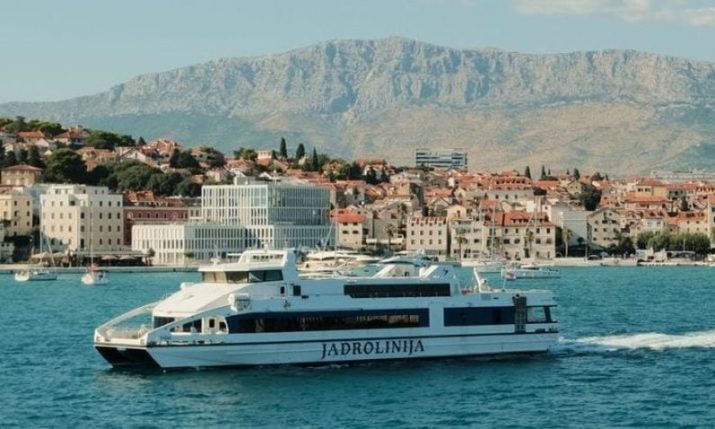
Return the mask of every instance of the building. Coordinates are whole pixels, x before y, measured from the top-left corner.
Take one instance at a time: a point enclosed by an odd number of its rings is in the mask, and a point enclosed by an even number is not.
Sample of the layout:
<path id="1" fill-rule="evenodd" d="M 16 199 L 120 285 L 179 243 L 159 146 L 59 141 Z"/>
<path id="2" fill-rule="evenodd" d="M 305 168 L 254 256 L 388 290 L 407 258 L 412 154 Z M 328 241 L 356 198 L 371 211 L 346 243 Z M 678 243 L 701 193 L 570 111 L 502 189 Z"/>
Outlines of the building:
<path id="1" fill-rule="evenodd" d="M 621 222 L 619 213 L 615 210 L 611 208 L 601 208 L 592 212 L 587 216 L 588 242 L 602 248 L 607 248 L 612 245 L 617 246 L 619 243 L 619 239 L 621 232 Z"/>
<path id="2" fill-rule="evenodd" d="M 123 250 L 123 203 L 121 194 L 112 194 L 107 187 L 96 187 L 80 185 L 52 185 L 40 199 L 40 220 L 41 232 L 47 243 L 55 250 L 71 250 L 81 254 L 87 255 L 91 252 L 99 253 Z"/>
<path id="3" fill-rule="evenodd" d="M 344 210 L 335 210 L 333 217 L 335 226 L 337 233 L 337 246 L 354 249 L 359 249 L 365 246 L 366 238 L 364 223 L 367 217 L 363 214 Z"/>
<path id="4" fill-rule="evenodd" d="M 439 169 L 466 169 L 468 165 L 467 153 L 462 148 L 448 149 L 438 149 L 420 148 L 415 150 L 415 165 L 419 167 L 421 166 L 438 168 Z"/>
<path id="5" fill-rule="evenodd" d="M 446 217 L 435 217 L 431 216 L 419 217 L 414 216 L 407 221 L 406 232 L 406 251 L 423 251 L 427 256 L 446 257 L 449 253 L 448 223 Z"/>
<path id="6" fill-rule="evenodd" d="M 40 182 L 42 174 L 42 169 L 26 164 L 20 164 L 4 168 L 1 170 L 1 184 L 8 186 L 30 186 Z"/>
<path id="7" fill-rule="evenodd" d="M 132 231 L 132 249 L 146 253 L 154 253 L 153 263 L 158 264 L 177 265 L 208 260 L 215 256 L 224 257 L 251 248 L 314 247 L 320 245 L 333 244 L 334 240 L 329 215 L 330 208 L 328 191 L 324 188 L 300 183 L 264 182 L 249 180 L 236 180 L 233 185 L 207 185 L 202 188 L 201 217 L 186 224 L 170 223 L 162 225 L 134 225 Z"/>
<path id="8" fill-rule="evenodd" d="M 132 242 L 132 227 L 136 224 L 151 224 L 180 223 L 188 221 L 189 215 L 189 210 L 183 199 L 175 197 L 168 198 L 156 196 L 152 191 L 140 191 L 136 192 L 129 192 L 124 195 L 123 209 L 124 215 L 124 245 L 130 246 Z"/>
<path id="9" fill-rule="evenodd" d="M 33 221 L 33 200 L 31 195 L 17 189 L 6 189 L 0 190 L 0 219 L 4 225 L 4 237 L 27 236 L 32 235 Z"/>
<path id="10" fill-rule="evenodd" d="M 555 241 L 556 229 L 555 225 L 547 221 L 545 213 L 541 212 L 534 212 L 513 211 L 503 213 L 499 237 L 503 256 L 511 260 L 538 259 L 551 259 L 555 257 Z"/>

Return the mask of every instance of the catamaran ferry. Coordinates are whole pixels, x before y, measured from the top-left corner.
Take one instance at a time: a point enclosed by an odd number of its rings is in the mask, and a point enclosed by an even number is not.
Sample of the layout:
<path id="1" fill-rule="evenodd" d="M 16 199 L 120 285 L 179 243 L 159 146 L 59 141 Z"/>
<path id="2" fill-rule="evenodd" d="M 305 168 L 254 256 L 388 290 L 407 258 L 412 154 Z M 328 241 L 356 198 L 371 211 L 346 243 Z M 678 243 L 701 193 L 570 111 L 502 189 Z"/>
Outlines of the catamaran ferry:
<path id="1" fill-rule="evenodd" d="M 94 334 L 94 346 L 112 366 L 152 366 L 164 368 L 189 368 L 286 364 L 329 364 L 373 360 L 446 357 L 546 352 L 558 339 L 558 325 L 553 311 L 557 304 L 551 291 L 492 289 L 474 272 L 459 272 L 455 267 L 418 259 L 381 263 L 372 273 L 359 276 L 312 277 L 298 272 L 293 250 L 251 250 L 243 253 L 237 263 L 218 263 L 200 268 L 202 282 L 182 283 L 180 290 L 165 299 L 137 308 L 98 327 Z"/>

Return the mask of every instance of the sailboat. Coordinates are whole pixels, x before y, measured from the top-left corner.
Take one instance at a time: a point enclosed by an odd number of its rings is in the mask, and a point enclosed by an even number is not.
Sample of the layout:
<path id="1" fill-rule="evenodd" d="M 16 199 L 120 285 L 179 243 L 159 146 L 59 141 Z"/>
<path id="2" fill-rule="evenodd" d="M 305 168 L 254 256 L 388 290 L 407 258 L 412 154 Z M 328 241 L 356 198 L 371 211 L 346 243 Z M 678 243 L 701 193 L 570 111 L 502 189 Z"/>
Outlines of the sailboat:
<path id="1" fill-rule="evenodd" d="M 17 282 L 36 281 L 50 281 L 57 280 L 57 273 L 41 265 L 30 266 L 26 269 L 15 273 L 14 277 Z M 54 268 L 55 265 L 51 249 L 47 245 L 52 267 Z M 40 240 L 40 254 L 42 254 L 42 242 L 45 237 L 40 234 L 42 238 Z"/>
<path id="2" fill-rule="evenodd" d="M 101 269 L 94 263 L 93 256 L 93 242 L 92 211 L 90 206 L 89 223 L 89 242 L 90 260 L 90 264 L 87 268 L 86 272 L 82 275 L 81 280 L 84 285 L 101 285 L 109 283 L 109 279 L 106 270 Z"/>

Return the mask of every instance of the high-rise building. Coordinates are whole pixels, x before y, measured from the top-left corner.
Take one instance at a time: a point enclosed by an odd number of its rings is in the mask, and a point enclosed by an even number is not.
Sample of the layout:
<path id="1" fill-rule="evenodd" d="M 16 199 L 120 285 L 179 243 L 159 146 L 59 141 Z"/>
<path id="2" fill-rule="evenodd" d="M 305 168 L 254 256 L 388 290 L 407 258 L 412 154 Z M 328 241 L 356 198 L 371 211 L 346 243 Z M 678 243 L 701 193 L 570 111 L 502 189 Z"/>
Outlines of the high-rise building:
<path id="1" fill-rule="evenodd" d="M 457 169 L 466 169 L 468 165 L 467 153 L 463 148 L 441 149 L 420 148 L 415 150 L 415 163 L 418 167 L 423 166 L 444 169 L 448 169 L 452 168 Z"/>

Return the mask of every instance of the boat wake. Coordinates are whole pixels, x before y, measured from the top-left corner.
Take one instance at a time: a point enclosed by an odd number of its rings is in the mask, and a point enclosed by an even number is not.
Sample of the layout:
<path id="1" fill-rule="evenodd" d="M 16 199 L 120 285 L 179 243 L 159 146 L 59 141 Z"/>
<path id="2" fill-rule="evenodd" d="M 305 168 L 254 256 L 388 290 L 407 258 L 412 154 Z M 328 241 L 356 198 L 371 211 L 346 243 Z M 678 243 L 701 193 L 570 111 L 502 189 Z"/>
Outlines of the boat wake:
<path id="1" fill-rule="evenodd" d="M 660 333 L 645 333 L 621 335 L 587 337 L 571 340 L 562 338 L 557 346 L 555 351 L 574 352 L 595 352 L 642 349 L 647 349 L 659 351 L 669 349 L 692 348 L 715 348 L 715 330 L 709 330 L 675 335 Z"/>

